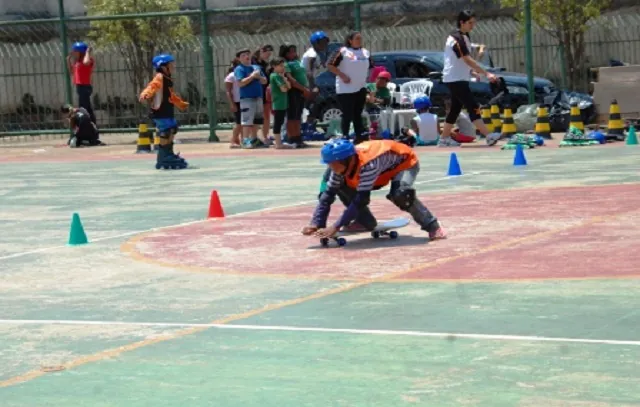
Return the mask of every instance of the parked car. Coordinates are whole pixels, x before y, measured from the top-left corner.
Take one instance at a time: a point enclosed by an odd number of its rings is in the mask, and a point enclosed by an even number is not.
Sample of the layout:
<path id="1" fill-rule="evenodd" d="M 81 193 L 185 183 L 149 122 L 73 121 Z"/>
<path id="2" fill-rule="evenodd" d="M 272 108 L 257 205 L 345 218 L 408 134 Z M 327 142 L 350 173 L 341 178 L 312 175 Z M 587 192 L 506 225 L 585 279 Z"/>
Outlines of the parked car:
<path id="1" fill-rule="evenodd" d="M 444 51 L 424 51 L 408 50 L 402 51 L 376 52 L 371 54 L 376 66 L 384 66 L 391 74 L 393 83 L 399 86 L 407 82 L 422 79 L 430 79 L 434 84 L 430 95 L 436 111 L 439 115 L 444 115 L 444 100 L 449 97 L 449 91 L 446 85 L 442 83 L 441 78 L 444 65 Z M 320 91 L 315 104 L 313 114 L 322 122 L 326 122 L 334 118 L 340 117 L 342 113 L 335 97 L 335 75 L 327 71 L 320 75 L 316 81 Z M 527 75 L 518 73 L 508 72 L 502 68 L 483 66 L 483 68 L 503 78 L 510 95 L 511 106 L 514 111 L 521 105 L 528 104 L 528 96 Z M 470 82 L 472 91 L 479 103 L 484 104 L 489 102 L 495 95 L 487 80 Z M 543 102 L 544 97 L 555 91 L 555 85 L 547 79 L 535 77 L 534 81 L 535 97 L 536 103 Z M 341 45 L 334 43 L 329 46 L 329 52 L 335 51 Z"/>

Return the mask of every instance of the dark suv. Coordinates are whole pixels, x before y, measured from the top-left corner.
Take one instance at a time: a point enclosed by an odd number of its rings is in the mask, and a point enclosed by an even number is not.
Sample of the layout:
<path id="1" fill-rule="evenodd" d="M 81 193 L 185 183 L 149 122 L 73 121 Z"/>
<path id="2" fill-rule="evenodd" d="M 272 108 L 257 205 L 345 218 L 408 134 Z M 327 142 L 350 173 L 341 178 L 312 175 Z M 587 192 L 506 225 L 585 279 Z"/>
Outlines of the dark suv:
<path id="1" fill-rule="evenodd" d="M 376 66 L 384 66 L 392 76 L 392 82 L 399 86 L 403 83 L 420 79 L 430 79 L 434 84 L 431 93 L 431 98 L 437 114 L 444 115 L 444 101 L 449 95 L 449 90 L 441 81 L 441 75 L 444 65 L 444 51 L 390 51 L 371 53 Z M 322 74 L 317 78 L 316 82 L 320 90 L 313 112 L 320 122 L 326 122 L 332 118 L 340 117 L 341 112 L 335 96 L 335 75 L 327 71 Z M 482 65 L 484 69 L 493 73 L 503 80 L 510 94 L 511 106 L 514 111 L 521 105 L 528 104 L 527 76 L 519 73 L 507 72 L 501 68 L 494 68 Z M 488 81 L 470 81 L 471 89 L 479 103 L 484 104 L 495 96 Z M 542 102 L 544 97 L 556 90 L 552 82 L 543 78 L 535 77 L 534 82 L 536 103 Z M 335 51 L 341 45 L 333 43 L 329 47 L 329 52 Z"/>

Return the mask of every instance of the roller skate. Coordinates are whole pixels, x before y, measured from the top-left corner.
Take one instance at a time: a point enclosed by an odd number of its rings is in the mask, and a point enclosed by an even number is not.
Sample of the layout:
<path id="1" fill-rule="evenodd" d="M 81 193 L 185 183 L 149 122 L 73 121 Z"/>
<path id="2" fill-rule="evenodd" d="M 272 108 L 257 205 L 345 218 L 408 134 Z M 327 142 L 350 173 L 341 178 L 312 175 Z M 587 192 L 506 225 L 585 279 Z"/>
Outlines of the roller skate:
<path id="1" fill-rule="evenodd" d="M 315 123 L 303 123 L 301 127 L 302 133 L 302 137 L 304 141 L 325 141 L 325 133 L 318 131 L 316 127 Z"/>
<path id="2" fill-rule="evenodd" d="M 158 152 L 157 162 L 155 168 L 158 169 L 184 169 L 188 167 L 188 162 L 178 154 L 173 153 L 172 146 L 161 146 Z"/>

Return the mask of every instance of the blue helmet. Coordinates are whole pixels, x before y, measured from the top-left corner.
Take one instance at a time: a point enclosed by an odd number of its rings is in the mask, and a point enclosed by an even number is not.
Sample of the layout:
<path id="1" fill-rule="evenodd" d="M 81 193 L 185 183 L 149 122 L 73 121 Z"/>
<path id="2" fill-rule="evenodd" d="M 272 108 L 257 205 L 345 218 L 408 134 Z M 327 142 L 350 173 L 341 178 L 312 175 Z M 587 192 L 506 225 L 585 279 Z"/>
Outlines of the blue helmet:
<path id="1" fill-rule="evenodd" d="M 329 39 L 325 32 L 321 31 L 317 31 L 313 33 L 310 38 L 310 41 L 312 45 L 315 44 L 324 39 Z"/>
<path id="2" fill-rule="evenodd" d="M 72 51 L 77 52 L 85 53 L 87 51 L 88 47 L 88 46 L 86 43 L 82 42 L 75 42 L 72 46 Z"/>
<path id="3" fill-rule="evenodd" d="M 421 96 L 417 98 L 416 98 L 413 104 L 415 109 L 418 110 L 426 109 L 431 108 L 432 104 L 429 97 L 427 96 Z"/>
<path id="4" fill-rule="evenodd" d="M 152 61 L 153 66 L 156 70 L 157 69 L 164 65 L 175 61 L 174 57 L 172 55 L 168 54 L 161 54 L 156 56 L 155 56 Z"/>
<path id="5" fill-rule="evenodd" d="M 329 164 L 329 163 L 346 159 L 356 154 L 356 149 L 354 144 L 350 140 L 344 139 L 333 139 L 328 142 L 322 147 L 321 152 L 321 163 L 324 164 Z"/>

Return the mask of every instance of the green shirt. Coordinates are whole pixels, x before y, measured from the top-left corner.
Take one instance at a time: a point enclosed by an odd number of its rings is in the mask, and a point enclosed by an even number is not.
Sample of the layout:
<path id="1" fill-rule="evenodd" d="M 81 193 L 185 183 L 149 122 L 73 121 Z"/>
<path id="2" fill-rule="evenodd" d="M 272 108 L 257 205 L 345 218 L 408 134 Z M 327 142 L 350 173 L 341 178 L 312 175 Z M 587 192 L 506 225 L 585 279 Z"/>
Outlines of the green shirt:
<path id="1" fill-rule="evenodd" d="M 386 87 L 382 88 L 377 88 L 377 87 L 376 83 L 368 83 L 367 86 L 367 90 L 370 92 L 375 92 L 375 97 L 383 100 L 385 104 L 390 102 L 391 98 L 391 94 L 390 90 Z"/>
<path id="2" fill-rule="evenodd" d="M 286 63 L 285 72 L 290 73 L 293 78 L 302 86 L 307 87 L 308 85 L 308 81 L 305 69 L 299 60 L 295 60 Z"/>
<path id="3" fill-rule="evenodd" d="M 288 106 L 288 97 L 287 92 L 283 92 L 279 87 L 286 85 L 285 79 L 279 74 L 274 72 L 270 76 L 271 99 L 272 101 L 272 110 L 287 110 Z"/>

